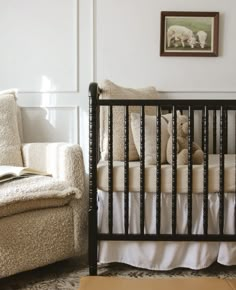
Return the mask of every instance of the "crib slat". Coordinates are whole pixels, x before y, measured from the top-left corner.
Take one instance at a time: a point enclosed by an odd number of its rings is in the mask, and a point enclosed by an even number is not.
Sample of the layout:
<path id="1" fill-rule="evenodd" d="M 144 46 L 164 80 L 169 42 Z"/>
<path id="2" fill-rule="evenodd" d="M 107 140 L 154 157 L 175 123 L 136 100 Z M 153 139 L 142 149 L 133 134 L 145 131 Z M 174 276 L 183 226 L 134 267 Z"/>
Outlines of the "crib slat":
<path id="1" fill-rule="evenodd" d="M 235 187 L 234 202 L 234 233 L 236 236 L 236 173 L 235 175 Z M 235 149 L 234 153 L 236 150 L 236 110 L 234 113 L 235 132 L 235 141 L 234 148 L 235 148 L 234 151 Z M 236 171 L 236 153 L 235 155 L 234 161 L 235 167 L 235 173 Z"/>
<path id="2" fill-rule="evenodd" d="M 156 234 L 160 234 L 161 216 L 161 110 L 160 106 L 157 107 L 156 122 L 156 168 Z"/>
<path id="3" fill-rule="evenodd" d="M 224 153 L 226 153 L 227 155 L 228 151 L 228 110 L 226 110 L 224 116 L 225 121 L 224 122 L 224 128 L 225 126 L 224 133 Z"/>
<path id="4" fill-rule="evenodd" d="M 145 106 L 142 106 L 141 109 L 140 128 L 140 234 L 144 235 L 144 227 L 145 207 Z"/>
<path id="5" fill-rule="evenodd" d="M 226 116 L 223 106 L 221 106 L 220 113 L 220 158 L 219 163 L 220 161 L 219 179 L 220 197 L 219 202 L 220 200 L 219 209 L 219 226 L 220 234 L 223 235 L 224 229 L 224 165 L 225 141 L 225 132 L 226 128 L 225 119 L 226 121 L 225 114 Z"/>
<path id="6" fill-rule="evenodd" d="M 125 107 L 124 122 L 124 222 L 125 234 L 128 234 L 129 220 L 128 222 L 129 216 L 129 107 L 127 106 Z"/>
<path id="7" fill-rule="evenodd" d="M 213 110 L 213 154 L 216 154 L 216 148 L 217 132 L 217 124 L 216 126 L 217 122 L 217 117 L 216 110 Z"/>
<path id="8" fill-rule="evenodd" d="M 202 132 L 201 130 L 202 136 L 201 141 L 202 145 L 201 148 L 204 148 L 204 110 L 202 110 Z"/>
<path id="9" fill-rule="evenodd" d="M 172 111 L 172 234 L 175 235 L 176 233 L 176 215 L 177 209 L 176 211 L 177 189 L 177 135 L 176 116 L 177 118 L 176 112 L 176 108 L 177 107 L 173 106 Z"/>
<path id="10" fill-rule="evenodd" d="M 88 232 L 89 236 L 88 243 L 88 251 L 89 273 L 91 275 L 97 275 L 97 166 L 98 152 L 97 148 L 98 136 L 99 111 L 97 106 L 97 102 L 98 86 L 95 84 L 91 84 L 89 88 L 89 200 L 88 223 Z"/>
<path id="11" fill-rule="evenodd" d="M 194 130 L 193 117 L 193 112 L 191 106 L 189 106 L 188 113 L 188 234 L 191 234 L 192 232 L 192 150 L 193 134 Z"/>
<path id="12" fill-rule="evenodd" d="M 204 161 L 204 167 L 203 174 L 204 178 L 203 201 L 203 230 L 205 235 L 209 234 L 208 233 L 208 110 L 207 106 L 204 106 L 203 119 L 203 141 Z"/>
<path id="13" fill-rule="evenodd" d="M 108 205 L 108 221 L 109 233 L 112 234 L 113 230 L 113 106 L 109 106 L 108 115 L 108 192 L 109 196 Z"/>

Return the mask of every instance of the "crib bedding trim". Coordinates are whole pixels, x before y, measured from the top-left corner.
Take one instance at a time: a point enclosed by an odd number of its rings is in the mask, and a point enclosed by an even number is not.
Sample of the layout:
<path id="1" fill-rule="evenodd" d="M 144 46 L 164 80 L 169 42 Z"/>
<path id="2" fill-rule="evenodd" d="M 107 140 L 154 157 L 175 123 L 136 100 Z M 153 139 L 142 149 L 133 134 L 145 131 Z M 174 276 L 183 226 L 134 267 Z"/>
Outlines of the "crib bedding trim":
<path id="1" fill-rule="evenodd" d="M 227 135 L 228 110 L 236 110 L 236 100 L 196 100 L 176 99 L 138 100 L 131 99 L 127 100 L 111 100 L 99 99 L 99 95 L 101 90 L 96 83 L 91 83 L 89 89 L 89 96 L 90 100 L 89 111 L 89 155 L 89 258 L 90 275 L 97 275 L 97 245 L 99 240 L 120 240 L 151 241 L 236 241 L 236 210 L 234 216 L 235 231 L 231 234 L 224 234 L 224 162 L 227 151 Z M 110 194 L 109 211 L 109 233 L 98 233 L 97 226 L 97 164 L 100 158 L 99 147 L 99 109 L 103 106 L 108 106 L 111 113 L 114 106 L 122 106 L 126 108 L 130 106 L 140 106 L 141 119 L 140 126 L 140 215 L 140 234 L 128 234 L 128 196 L 126 193 L 125 204 L 125 217 L 126 229 L 124 233 L 120 234 L 115 234 L 112 227 L 113 223 L 120 221 L 113 220 L 112 213 L 113 203 L 112 205 L 113 182 L 112 167 L 113 169 L 112 148 L 112 131 L 115 132 L 115 123 L 112 129 L 112 113 L 109 114 L 110 133 L 108 139 L 109 150 L 108 154 L 109 172 L 109 190 Z M 160 113 L 163 109 L 172 111 L 172 125 L 173 123 L 172 139 L 173 144 L 172 153 L 172 235 L 160 234 L 159 230 L 160 220 L 160 202 L 161 190 L 159 185 L 157 185 L 156 200 L 157 211 L 156 222 L 156 234 L 150 235 L 144 233 L 145 200 L 144 195 L 145 173 L 145 144 L 144 140 L 145 116 L 145 106 L 154 106 L 158 108 L 157 113 L 157 121 L 156 149 L 160 148 L 160 130 L 159 132 Z M 202 146 L 204 153 L 204 161 L 203 165 L 204 169 L 203 192 L 204 197 L 203 208 L 203 212 L 204 234 L 200 235 L 192 234 L 191 229 L 192 204 L 191 200 L 192 192 L 192 154 L 188 153 L 188 234 L 180 235 L 176 233 L 176 226 L 177 218 L 176 211 L 177 177 L 177 149 L 176 142 L 177 138 L 176 125 L 176 110 L 188 110 L 189 124 L 188 149 L 191 153 L 192 136 L 194 128 L 192 115 L 196 111 L 202 111 Z M 220 111 L 220 142 L 219 146 L 220 162 L 219 168 L 220 192 L 219 225 L 220 229 L 220 234 L 208 234 L 208 177 L 209 135 L 209 110 Z M 125 167 L 124 176 L 126 192 L 130 191 L 128 187 L 129 174 L 129 161 L 127 156 L 128 140 L 125 136 L 124 145 Z M 159 152 L 157 152 L 157 178 L 161 181 L 160 159 Z M 124 130 L 128 130 L 128 125 L 127 116 L 125 121 Z M 213 133 L 213 144 L 216 144 L 217 134 Z"/>

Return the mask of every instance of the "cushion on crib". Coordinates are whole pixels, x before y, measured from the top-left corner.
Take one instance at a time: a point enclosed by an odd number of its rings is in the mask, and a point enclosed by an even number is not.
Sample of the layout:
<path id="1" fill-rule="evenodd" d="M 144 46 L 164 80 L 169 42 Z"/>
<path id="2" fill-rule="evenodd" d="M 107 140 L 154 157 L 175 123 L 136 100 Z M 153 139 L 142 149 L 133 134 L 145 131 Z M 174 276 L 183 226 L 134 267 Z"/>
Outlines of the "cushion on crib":
<path id="1" fill-rule="evenodd" d="M 208 184 L 208 192 L 219 192 L 219 155 L 209 155 Z M 224 192 L 235 192 L 235 161 L 236 155 L 228 154 L 225 157 L 225 172 L 224 176 L 225 180 L 225 185 Z M 140 191 L 140 162 L 129 162 L 129 192 L 135 192 Z M 113 191 L 124 191 L 124 162 L 115 161 L 113 164 Z M 204 169 L 203 165 L 193 165 L 192 181 L 193 183 L 192 189 L 194 193 L 203 193 L 204 177 Z M 168 164 L 163 164 L 161 167 L 161 192 L 172 193 L 172 166 Z M 177 168 L 177 193 L 188 193 L 188 165 L 179 165 Z M 98 165 L 98 171 L 97 186 L 99 190 L 108 191 L 108 161 L 100 161 Z M 156 192 L 156 165 L 145 165 L 145 192 Z"/>
<path id="2" fill-rule="evenodd" d="M 100 85 L 102 92 L 99 98 L 106 99 L 158 99 L 159 97 L 158 91 L 153 87 L 149 87 L 140 89 L 136 89 L 126 88 L 119 86 L 108 80 L 106 80 Z M 117 106 L 113 108 L 113 122 L 114 126 L 113 143 L 113 159 L 123 161 L 124 157 L 124 106 Z M 100 140 L 101 156 L 102 160 L 107 160 L 108 152 L 108 114 L 107 107 L 101 107 L 100 114 Z M 131 130 L 130 117 L 129 120 L 129 160 L 138 160 L 139 156 L 135 146 Z M 156 107 L 145 107 L 145 114 L 152 115 L 156 114 Z M 129 106 L 129 114 L 133 112 L 140 113 L 140 107 Z"/>
<path id="3" fill-rule="evenodd" d="M 156 116 L 147 116 L 149 115 L 145 116 L 145 163 L 148 164 L 156 164 L 156 134 L 157 130 L 156 125 Z M 131 113 L 131 127 L 134 141 L 137 151 L 140 157 L 140 114 L 136 113 Z M 167 129 L 167 123 L 165 119 L 161 117 L 161 164 L 166 163 L 166 151 L 167 143 L 169 136 Z"/>

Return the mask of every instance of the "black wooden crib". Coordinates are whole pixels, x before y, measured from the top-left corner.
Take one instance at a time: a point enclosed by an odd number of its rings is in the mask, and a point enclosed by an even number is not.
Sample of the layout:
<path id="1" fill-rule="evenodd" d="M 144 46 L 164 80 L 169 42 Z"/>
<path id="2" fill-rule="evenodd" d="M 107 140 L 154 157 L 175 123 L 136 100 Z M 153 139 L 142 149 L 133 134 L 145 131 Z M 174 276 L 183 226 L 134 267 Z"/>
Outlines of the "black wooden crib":
<path id="1" fill-rule="evenodd" d="M 227 177 L 225 173 L 225 157 L 231 149 L 231 158 L 235 158 L 235 145 L 229 144 L 229 135 L 235 144 L 236 119 L 235 116 L 236 100 L 174 99 L 141 100 L 137 99 L 100 99 L 101 90 L 96 83 L 91 83 L 89 87 L 89 261 L 90 275 L 97 275 L 98 246 L 100 241 L 199 241 L 236 241 L 236 194 L 234 185 L 234 214 L 232 218 L 234 226 L 232 232 L 225 231 L 225 217 L 227 209 L 225 202 L 225 181 Z M 155 231 L 151 233 L 145 231 L 145 181 L 147 177 L 145 173 L 145 107 L 156 106 L 156 151 L 155 174 Z M 140 134 L 139 187 L 138 195 L 139 199 L 139 231 L 134 233 L 129 230 L 130 189 L 129 174 L 129 166 L 133 162 L 129 160 L 129 106 L 138 106 L 140 110 Z M 188 116 L 188 157 L 186 186 L 187 210 L 187 218 L 186 231 L 181 233 L 177 231 L 178 216 L 177 211 L 177 183 L 178 175 L 176 135 L 176 120 L 177 110 Z M 172 151 L 171 178 L 171 210 L 170 225 L 171 233 L 161 230 L 162 205 L 161 207 L 162 191 L 161 185 L 162 181 L 161 146 L 161 116 L 163 112 L 172 112 L 172 140 L 173 144 Z M 121 140 L 124 150 L 123 170 L 124 174 L 123 181 L 124 192 L 123 197 L 123 217 L 122 221 L 115 219 L 113 212 L 114 202 L 113 197 L 114 167 L 113 152 L 113 137 L 116 131 L 116 125 L 113 121 L 113 109 L 116 105 L 124 107 L 124 140 Z M 108 157 L 107 161 L 108 187 L 107 193 L 108 203 L 106 222 L 107 222 L 107 232 L 101 232 L 98 228 L 98 199 L 97 166 L 100 159 L 99 137 L 100 123 L 100 107 L 106 107 L 108 114 Z M 202 189 L 202 233 L 193 232 L 192 212 L 194 207 L 192 199 L 193 195 L 192 189 L 193 183 L 193 177 L 192 144 L 194 140 L 194 133 L 197 129 L 200 133 L 200 144 L 204 154 L 204 160 L 202 166 Z M 217 194 L 219 199 L 218 208 L 217 230 L 213 233 L 208 231 L 208 221 L 209 207 L 208 203 L 209 187 L 209 154 L 217 154 L 218 162 L 218 190 Z M 114 232 L 114 223 L 123 222 L 123 232 Z M 195 122 L 197 113 L 200 118 L 200 129 Z M 230 113 L 235 117 L 229 118 Z"/>

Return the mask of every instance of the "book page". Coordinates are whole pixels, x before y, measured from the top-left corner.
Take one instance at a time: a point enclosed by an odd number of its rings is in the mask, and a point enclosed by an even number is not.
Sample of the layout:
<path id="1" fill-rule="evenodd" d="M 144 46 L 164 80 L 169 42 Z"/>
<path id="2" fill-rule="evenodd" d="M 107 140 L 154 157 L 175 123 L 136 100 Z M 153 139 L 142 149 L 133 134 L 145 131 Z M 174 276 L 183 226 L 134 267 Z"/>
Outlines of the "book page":
<path id="1" fill-rule="evenodd" d="M 5 166 L 0 166 L 0 177 L 1 181 L 3 179 L 5 180 L 20 176 L 29 174 L 40 175 L 46 175 L 50 176 L 51 175 L 46 172 L 39 171 L 39 170 L 28 167 L 9 166 L 7 166 L 3 165 Z"/>
<path id="2" fill-rule="evenodd" d="M 21 171 L 25 168 L 24 167 L 12 166 L 0 166 L 0 177 L 7 175 L 20 175 Z"/>

